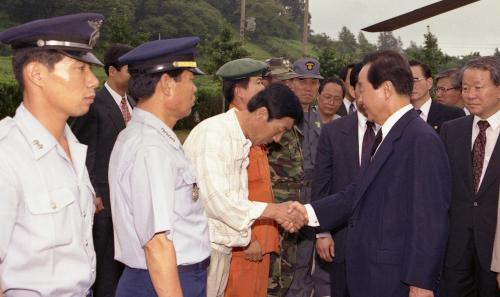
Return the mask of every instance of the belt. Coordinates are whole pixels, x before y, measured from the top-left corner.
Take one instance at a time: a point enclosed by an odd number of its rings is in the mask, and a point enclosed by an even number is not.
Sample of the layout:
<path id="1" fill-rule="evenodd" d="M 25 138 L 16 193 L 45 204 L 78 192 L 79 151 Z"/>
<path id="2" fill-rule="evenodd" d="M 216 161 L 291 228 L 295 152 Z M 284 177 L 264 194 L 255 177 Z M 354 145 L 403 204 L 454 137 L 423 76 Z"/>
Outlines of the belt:
<path id="1" fill-rule="evenodd" d="M 207 257 L 206 259 L 198 263 L 187 265 L 178 265 L 177 268 L 180 273 L 192 272 L 198 270 L 202 270 L 207 269 L 210 263 L 210 257 Z"/>

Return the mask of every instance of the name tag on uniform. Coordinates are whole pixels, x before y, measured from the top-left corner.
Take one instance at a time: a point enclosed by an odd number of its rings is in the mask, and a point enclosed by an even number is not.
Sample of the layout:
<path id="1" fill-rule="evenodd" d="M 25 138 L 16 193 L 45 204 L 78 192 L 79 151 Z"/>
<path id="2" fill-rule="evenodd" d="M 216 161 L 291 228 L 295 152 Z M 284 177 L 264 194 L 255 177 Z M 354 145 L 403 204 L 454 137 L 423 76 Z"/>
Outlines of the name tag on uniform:
<path id="1" fill-rule="evenodd" d="M 195 201 L 196 202 L 199 198 L 199 188 L 195 182 L 193 185 L 192 193 L 192 197 L 193 201 Z"/>

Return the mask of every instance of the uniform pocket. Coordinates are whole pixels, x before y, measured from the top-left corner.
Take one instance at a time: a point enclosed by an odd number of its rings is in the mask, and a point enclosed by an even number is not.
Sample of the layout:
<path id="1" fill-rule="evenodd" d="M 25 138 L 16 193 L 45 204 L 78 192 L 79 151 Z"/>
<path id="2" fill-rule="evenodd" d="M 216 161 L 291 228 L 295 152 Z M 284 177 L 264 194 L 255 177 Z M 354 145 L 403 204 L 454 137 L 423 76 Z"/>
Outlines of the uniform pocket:
<path id="1" fill-rule="evenodd" d="M 35 237 L 40 238 L 41 242 L 51 247 L 70 244 L 73 238 L 73 227 L 72 223 L 74 219 L 71 217 L 78 214 L 72 212 L 69 206 L 75 202 L 75 195 L 69 188 L 62 188 L 50 191 L 43 191 L 26 196 L 26 201 L 27 208 L 30 212 L 29 221 L 33 231 L 32 234 Z"/>

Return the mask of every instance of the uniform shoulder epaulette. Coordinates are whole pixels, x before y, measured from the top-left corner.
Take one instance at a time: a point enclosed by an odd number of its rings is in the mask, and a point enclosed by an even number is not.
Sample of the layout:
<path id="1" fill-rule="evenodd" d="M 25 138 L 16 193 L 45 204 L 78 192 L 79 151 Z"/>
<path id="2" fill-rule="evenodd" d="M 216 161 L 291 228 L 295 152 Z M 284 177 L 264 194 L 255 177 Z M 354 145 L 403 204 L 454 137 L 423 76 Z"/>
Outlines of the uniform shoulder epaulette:
<path id="1" fill-rule="evenodd" d="M 7 136 L 10 130 L 15 126 L 15 122 L 13 118 L 9 117 L 5 117 L 4 119 L 0 120 L 0 140 Z"/>

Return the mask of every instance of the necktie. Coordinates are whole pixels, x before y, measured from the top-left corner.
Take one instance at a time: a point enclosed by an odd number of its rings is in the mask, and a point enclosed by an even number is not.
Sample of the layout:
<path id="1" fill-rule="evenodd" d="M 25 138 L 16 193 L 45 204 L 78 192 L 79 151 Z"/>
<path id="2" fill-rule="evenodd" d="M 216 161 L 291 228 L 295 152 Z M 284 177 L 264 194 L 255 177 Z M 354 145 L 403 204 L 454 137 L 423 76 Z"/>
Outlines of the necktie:
<path id="1" fill-rule="evenodd" d="M 382 129 L 379 129 L 379 130 L 376 135 L 375 138 L 371 151 L 370 156 L 373 157 L 377 149 L 381 142 L 383 137 L 382 133 Z"/>
<path id="2" fill-rule="evenodd" d="M 120 107 L 125 124 L 126 124 L 130 121 L 131 117 L 131 115 L 129 111 L 126 97 L 125 95 L 121 100 L 121 105 Z"/>
<path id="3" fill-rule="evenodd" d="M 491 125 L 486 121 L 482 120 L 477 123 L 480 131 L 474 142 L 472 152 L 472 163 L 473 183 L 474 189 L 477 193 L 479 187 L 480 180 L 483 167 L 483 163 L 485 154 L 486 134 L 485 130 Z"/>
<path id="4" fill-rule="evenodd" d="M 354 103 L 351 102 L 350 106 L 349 107 L 349 114 L 351 114 L 355 112 L 356 112 L 356 107 L 355 109 Z"/>
<path id="5" fill-rule="evenodd" d="M 420 109 L 415 109 L 415 110 L 418 114 L 420 116 L 422 112 Z"/>
<path id="6" fill-rule="evenodd" d="M 375 134 L 373 130 L 374 123 L 370 121 L 366 121 L 366 130 L 364 134 L 362 145 L 361 162 L 361 166 L 365 165 L 370 160 L 371 154 L 370 156 L 372 146 L 374 142 L 375 136 Z"/>

